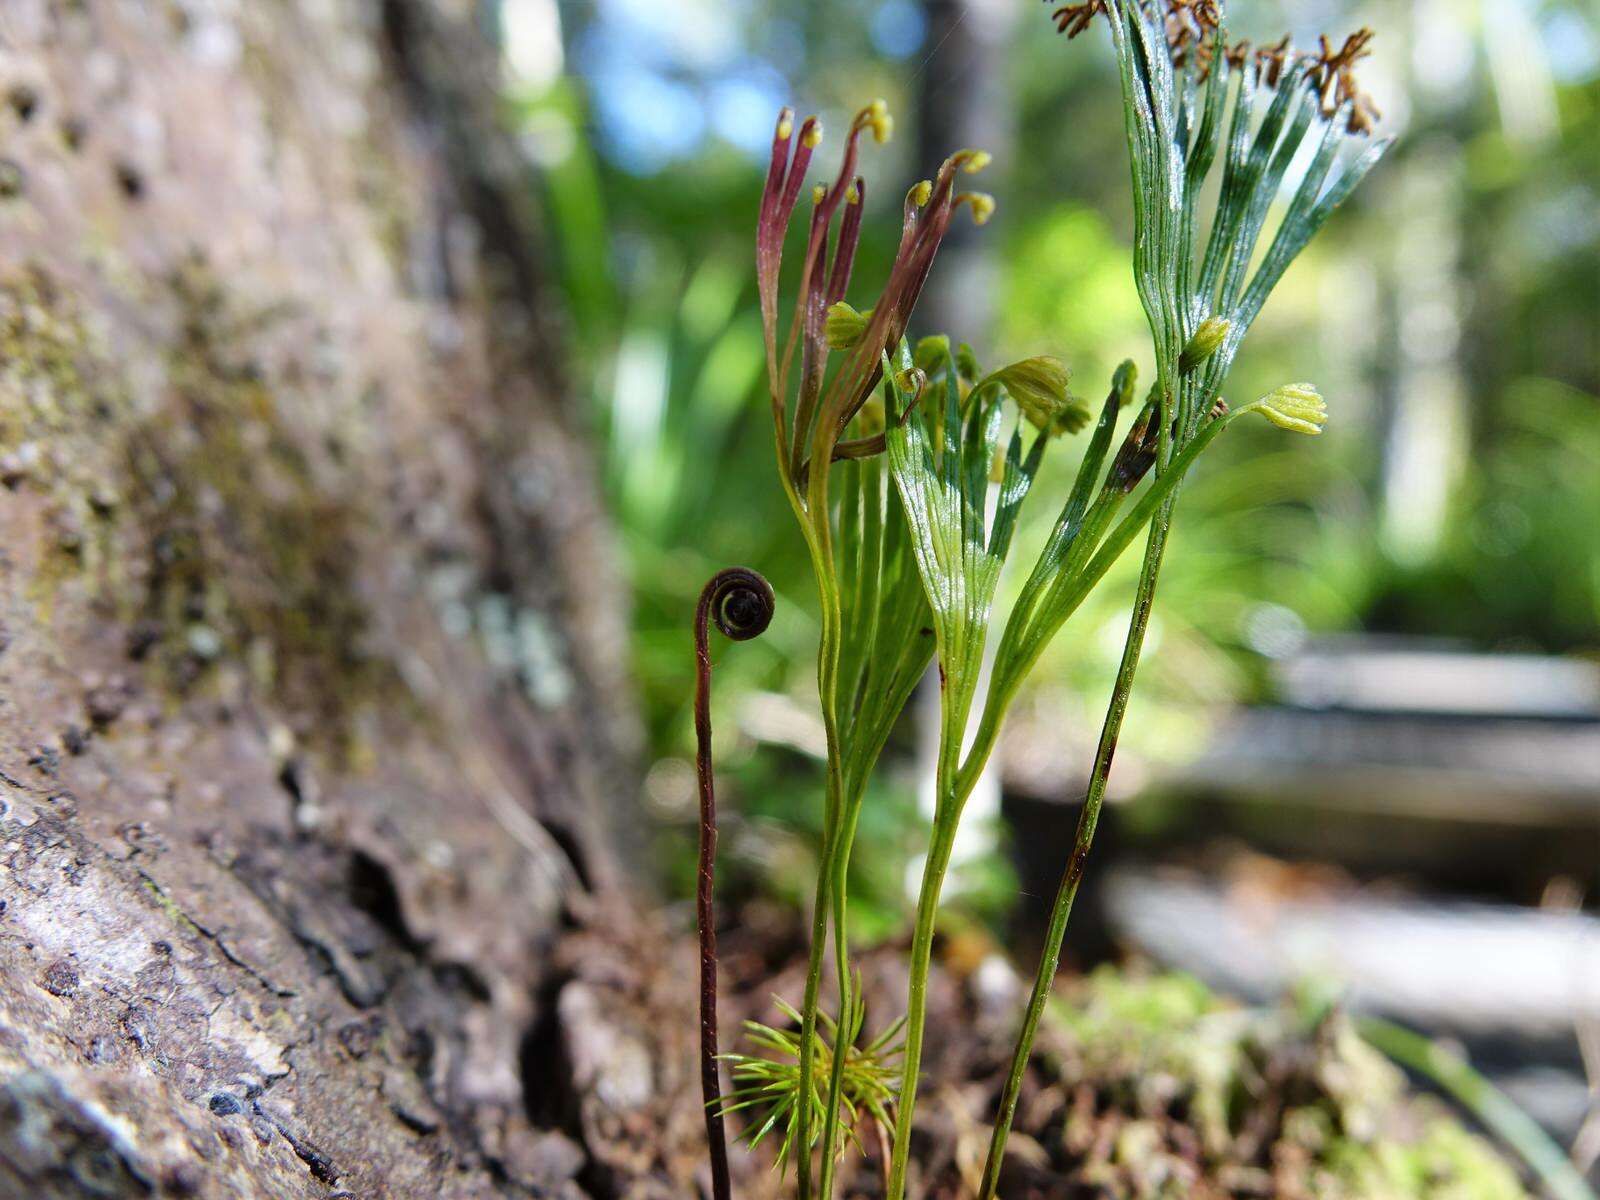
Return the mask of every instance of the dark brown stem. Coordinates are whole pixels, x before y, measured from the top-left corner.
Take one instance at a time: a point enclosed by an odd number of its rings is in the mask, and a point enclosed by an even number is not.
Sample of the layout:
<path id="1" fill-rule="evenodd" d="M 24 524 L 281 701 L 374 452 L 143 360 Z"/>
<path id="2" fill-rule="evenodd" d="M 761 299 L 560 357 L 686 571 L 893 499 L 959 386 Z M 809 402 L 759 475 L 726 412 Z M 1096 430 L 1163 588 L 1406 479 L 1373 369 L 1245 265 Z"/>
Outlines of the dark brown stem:
<path id="1" fill-rule="evenodd" d="M 713 898 L 717 827 L 711 754 L 709 625 L 713 622 L 730 640 L 745 641 L 760 635 L 768 627 L 775 608 L 775 595 L 766 580 L 755 571 L 739 567 L 726 569 L 711 577 L 700 596 L 694 621 L 696 664 L 695 720 L 700 811 L 697 916 L 700 951 L 701 1072 L 714 1200 L 732 1200 L 718 1066 L 717 959 Z"/>

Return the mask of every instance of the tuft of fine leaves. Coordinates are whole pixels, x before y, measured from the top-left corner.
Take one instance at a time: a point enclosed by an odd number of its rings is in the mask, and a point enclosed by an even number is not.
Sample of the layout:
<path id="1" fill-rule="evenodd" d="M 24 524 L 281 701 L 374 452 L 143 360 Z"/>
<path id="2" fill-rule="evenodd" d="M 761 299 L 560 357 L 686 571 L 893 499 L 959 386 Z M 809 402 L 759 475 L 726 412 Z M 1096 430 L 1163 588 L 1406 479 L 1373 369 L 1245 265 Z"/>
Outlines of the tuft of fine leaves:
<path id="1" fill-rule="evenodd" d="M 720 1100 L 719 1109 L 724 1115 L 749 1111 L 754 1118 L 741 1136 L 752 1149 L 771 1136 L 780 1138 L 774 1168 L 783 1174 L 794 1156 L 801 1105 L 800 1053 L 802 1016 L 791 1004 L 775 996 L 775 1005 L 794 1028 L 780 1028 L 755 1021 L 745 1021 L 746 1037 L 761 1052 L 753 1054 L 731 1053 L 720 1056 L 730 1064 L 734 1089 Z M 809 1140 L 813 1147 L 820 1138 L 826 1104 L 820 1083 L 830 1075 L 838 1044 L 845 1044 L 839 1122 L 849 1144 L 861 1149 L 860 1130 L 863 1119 L 874 1121 L 886 1130 L 892 1127 L 904 1018 L 899 1019 L 864 1045 L 857 1045 L 864 1025 L 865 1006 L 854 1004 L 846 1038 L 840 1039 L 838 1023 L 821 1013 L 813 1053 L 817 1067 L 810 1095 Z M 860 996 L 859 978 L 852 994 Z M 837 1148 L 842 1154 L 847 1142 Z"/>

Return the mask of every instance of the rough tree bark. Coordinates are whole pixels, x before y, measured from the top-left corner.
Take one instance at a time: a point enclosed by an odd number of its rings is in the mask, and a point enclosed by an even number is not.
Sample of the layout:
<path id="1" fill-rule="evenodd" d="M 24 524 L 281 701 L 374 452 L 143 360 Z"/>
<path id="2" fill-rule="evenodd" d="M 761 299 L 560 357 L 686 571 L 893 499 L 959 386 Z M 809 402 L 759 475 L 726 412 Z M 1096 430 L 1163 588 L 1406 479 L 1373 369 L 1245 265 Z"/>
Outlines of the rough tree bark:
<path id="1" fill-rule="evenodd" d="M 671 1147 L 694 1142 L 689 1014 L 661 1019 L 679 990 L 620 896 L 608 805 L 626 790 L 630 730 L 619 665 L 621 610 L 554 322 L 542 291 L 541 236 L 519 163 L 493 125 L 493 63 L 468 0 L 4 0 L 0 13 L 0 1195 L 688 1196 L 694 1187 Z"/>

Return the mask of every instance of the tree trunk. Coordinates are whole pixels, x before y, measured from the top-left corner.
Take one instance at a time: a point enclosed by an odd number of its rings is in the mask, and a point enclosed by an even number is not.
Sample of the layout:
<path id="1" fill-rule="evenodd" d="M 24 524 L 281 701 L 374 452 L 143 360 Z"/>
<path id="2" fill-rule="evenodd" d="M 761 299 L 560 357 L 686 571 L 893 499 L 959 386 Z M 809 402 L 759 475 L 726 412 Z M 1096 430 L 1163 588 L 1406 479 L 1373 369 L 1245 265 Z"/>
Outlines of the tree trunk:
<path id="1" fill-rule="evenodd" d="M 464 0 L 6 0 L 0 11 L 0 1026 L 0 1194 L 46 1196 L 687 1196 L 694 1188 L 668 1148 L 692 1142 L 699 1114 L 673 1105 L 693 1079 L 683 1002 L 625 900 L 607 806 L 628 791 L 633 728 L 621 686 L 622 607 L 542 276 L 541 235 L 518 160 L 493 124 L 495 62 Z"/>

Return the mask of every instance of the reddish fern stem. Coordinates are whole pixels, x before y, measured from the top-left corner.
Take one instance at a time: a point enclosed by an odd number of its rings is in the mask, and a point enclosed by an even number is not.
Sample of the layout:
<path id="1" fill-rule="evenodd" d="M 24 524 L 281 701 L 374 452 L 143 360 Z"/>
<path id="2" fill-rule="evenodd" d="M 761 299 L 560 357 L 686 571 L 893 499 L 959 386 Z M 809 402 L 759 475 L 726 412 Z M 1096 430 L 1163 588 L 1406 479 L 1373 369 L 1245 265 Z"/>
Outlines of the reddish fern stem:
<path id="1" fill-rule="evenodd" d="M 713 622 L 729 640 L 744 641 L 760 635 L 768 627 L 776 605 L 772 588 L 758 572 L 740 567 L 725 569 L 711 578 L 701 592 L 693 624 L 697 671 L 694 711 L 700 808 L 697 914 L 700 955 L 701 1074 L 714 1200 L 732 1200 L 724 1119 L 719 1103 L 716 934 L 714 920 L 714 876 L 717 830 L 711 751 L 709 626 Z"/>

